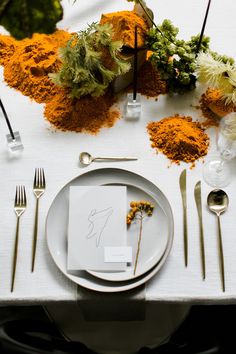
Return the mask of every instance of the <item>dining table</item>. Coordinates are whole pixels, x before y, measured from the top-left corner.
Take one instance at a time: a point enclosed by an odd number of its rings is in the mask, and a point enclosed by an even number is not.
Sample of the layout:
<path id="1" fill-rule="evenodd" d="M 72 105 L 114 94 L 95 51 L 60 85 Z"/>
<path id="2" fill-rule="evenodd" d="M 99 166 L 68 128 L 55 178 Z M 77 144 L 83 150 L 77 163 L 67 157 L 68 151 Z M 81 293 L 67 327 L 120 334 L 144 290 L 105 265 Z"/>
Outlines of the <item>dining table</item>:
<path id="1" fill-rule="evenodd" d="M 174 223 L 174 234 L 172 248 L 165 262 L 159 271 L 141 287 L 140 291 L 146 303 L 173 304 L 236 304 L 236 242 L 235 238 L 236 224 L 236 160 L 231 161 L 233 176 L 231 183 L 224 189 L 229 197 L 229 207 L 221 217 L 222 236 L 224 253 L 225 279 L 225 292 L 222 291 L 218 252 L 217 219 L 207 208 L 207 195 L 214 188 L 205 183 L 203 176 L 203 164 L 220 155 L 216 147 L 216 128 L 212 127 L 205 130 L 211 139 L 207 156 L 197 161 L 194 167 L 184 162 L 173 163 L 163 154 L 152 148 L 147 129 L 147 123 L 178 114 L 191 117 L 195 120 L 203 120 L 201 110 L 197 107 L 204 88 L 199 84 L 194 91 L 181 95 L 161 95 L 156 99 L 141 96 L 142 113 L 140 119 L 126 120 L 124 112 L 127 93 L 120 94 L 116 104 L 121 112 L 121 118 L 110 128 L 104 128 L 96 135 L 56 130 L 44 117 L 44 104 L 37 103 L 6 84 L 3 75 L 3 67 L 0 67 L 0 94 L 14 130 L 19 132 L 25 149 L 19 152 L 9 152 L 6 139 L 8 128 L 2 114 L 0 113 L 0 276 L 0 306 L 23 305 L 72 304 L 86 299 L 86 292 L 62 273 L 55 263 L 48 249 L 45 225 L 49 209 L 54 199 L 63 186 L 73 179 L 85 173 L 103 168 L 114 168 L 127 170 L 140 175 L 158 187 L 169 201 L 172 210 Z M 146 0 L 148 7 L 152 9 L 157 25 L 168 17 L 179 30 L 179 38 L 187 39 L 201 31 L 207 5 L 207 0 L 177 1 L 168 0 L 164 2 L 153 0 Z M 205 29 L 205 35 L 210 37 L 210 46 L 213 51 L 236 58 L 235 38 L 236 34 L 235 17 L 236 3 L 232 0 L 212 0 Z M 103 13 L 132 9 L 134 3 L 123 0 L 96 0 L 91 1 L 79 0 L 63 0 L 64 17 L 58 24 L 58 28 L 73 32 L 83 29 L 90 23 L 98 21 Z M 16 218 L 14 211 L 15 189 L 17 185 L 25 185 L 27 200 L 27 208 L 21 218 L 17 268 L 14 291 L 10 290 Z M 36 200 L 33 192 L 34 168 L 44 168 L 47 187 L 39 203 L 38 238 L 34 272 L 30 272 L 35 206 Z M 194 197 L 194 185 L 201 180 L 202 192 L 202 210 L 205 248 L 206 278 L 202 278 L 198 215 Z M 188 266 L 184 260 L 183 213 L 181 195 L 179 185 L 179 175 L 186 168 L 187 194 L 188 248 Z M 88 151 L 93 156 L 137 156 L 137 161 L 93 161 L 90 166 L 81 166 L 78 155 L 83 151 Z M 113 295 L 117 298 L 129 299 L 130 294 L 123 292 Z M 89 290 L 88 296 L 96 298 L 100 294 Z M 8 34 L 4 28 L 0 27 L 0 34 Z"/>

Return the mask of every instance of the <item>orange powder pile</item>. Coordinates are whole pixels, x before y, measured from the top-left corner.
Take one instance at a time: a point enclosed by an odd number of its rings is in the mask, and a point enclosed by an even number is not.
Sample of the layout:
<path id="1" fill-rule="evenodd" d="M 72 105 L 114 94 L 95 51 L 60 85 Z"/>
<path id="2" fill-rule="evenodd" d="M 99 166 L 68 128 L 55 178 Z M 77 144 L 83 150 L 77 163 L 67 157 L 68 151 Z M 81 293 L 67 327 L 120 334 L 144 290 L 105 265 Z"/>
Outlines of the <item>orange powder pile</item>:
<path id="1" fill-rule="evenodd" d="M 202 124 L 207 127 L 214 126 L 218 126 L 219 124 L 219 118 L 220 118 L 232 112 L 236 111 L 236 106 L 231 103 L 230 104 L 226 104 L 219 89 L 208 88 L 206 92 L 201 96 L 200 103 L 200 108 L 204 117 L 206 118 L 206 121 Z"/>
<path id="2" fill-rule="evenodd" d="M 14 53 L 16 49 L 17 41 L 12 37 L 5 35 L 0 35 L 0 65 L 6 65 Z"/>
<path id="3" fill-rule="evenodd" d="M 1 62 L 4 66 L 4 78 L 8 85 L 22 92 L 22 94 L 30 97 L 39 103 L 47 102 L 56 93 L 57 88 L 51 81 L 48 76 L 49 73 L 58 71 L 61 63 L 58 57 L 58 48 L 65 45 L 71 36 L 68 32 L 60 30 L 51 35 L 34 34 L 32 38 L 28 38 L 20 41 L 15 41 L 10 37 L 4 36 L 0 36 L 1 53 L 5 59 Z"/>
<path id="4" fill-rule="evenodd" d="M 147 22 L 133 11 L 118 11 L 120 12 L 115 12 L 102 15 L 100 22 L 102 24 L 108 23 L 112 24 L 114 33 L 113 40 L 122 41 L 124 46 L 131 47 L 129 48 L 134 48 L 134 40 L 135 26 L 137 26 L 137 31 L 138 35 L 137 38 L 138 48 L 145 46 L 145 36 L 149 28 Z"/>
<path id="5" fill-rule="evenodd" d="M 208 153 L 209 137 L 204 131 L 199 123 L 192 121 L 192 118 L 188 116 L 182 116 L 176 115 L 170 117 L 164 118 L 160 121 L 154 122 L 150 122 L 147 127 L 148 132 L 152 143 L 151 146 L 162 152 L 173 162 L 179 164 L 181 160 L 188 163 L 192 163 L 192 167 L 194 167 L 194 162 Z"/>
<path id="6" fill-rule="evenodd" d="M 114 97 L 108 93 L 101 97 L 96 98 L 88 96 L 78 99 L 72 99 L 68 97 L 68 92 L 60 87 L 56 86 L 48 76 L 48 74 L 59 70 L 61 63 L 58 57 L 58 48 L 65 46 L 71 35 L 67 32 L 58 29 L 53 35 L 38 34 L 34 34 L 32 38 L 19 41 L 14 40 L 12 37 L 0 35 L 0 64 L 4 66 L 4 78 L 8 85 L 22 92 L 22 94 L 28 96 L 39 103 L 46 103 L 45 112 L 46 119 L 56 128 L 65 131 L 88 132 L 86 133 L 97 134 L 102 127 L 112 127 L 120 116 L 120 111 L 111 108 L 114 103 Z M 109 57 L 104 54 L 104 60 L 109 63 Z"/>
<path id="7" fill-rule="evenodd" d="M 120 116 L 120 112 L 112 107 L 114 100 L 110 93 L 105 94 L 107 95 L 96 97 L 86 96 L 79 99 L 71 99 L 63 89 L 59 89 L 58 92 L 50 102 L 48 102 L 45 108 L 45 116 L 50 123 L 58 129 L 65 131 L 71 131 L 88 133 L 93 134 L 97 134 L 101 128 L 108 127 L 106 128 L 112 127 L 119 117 Z"/>
<path id="8" fill-rule="evenodd" d="M 141 67 L 138 74 L 138 79 L 137 84 L 138 92 L 148 97 L 157 97 L 158 95 L 167 93 L 167 86 L 166 81 L 162 80 L 160 75 L 159 73 L 153 66 L 150 61 L 145 61 L 143 65 Z"/>

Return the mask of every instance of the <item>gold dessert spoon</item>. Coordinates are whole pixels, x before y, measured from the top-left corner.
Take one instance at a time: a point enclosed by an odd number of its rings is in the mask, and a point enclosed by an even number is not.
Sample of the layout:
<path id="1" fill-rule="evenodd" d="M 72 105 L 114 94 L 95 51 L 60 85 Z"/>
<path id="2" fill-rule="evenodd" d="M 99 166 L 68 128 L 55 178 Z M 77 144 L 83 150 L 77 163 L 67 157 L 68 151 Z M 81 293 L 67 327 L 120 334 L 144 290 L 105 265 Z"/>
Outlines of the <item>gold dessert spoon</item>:
<path id="1" fill-rule="evenodd" d="M 93 161 L 101 161 L 105 160 L 110 161 L 128 161 L 137 160 L 137 158 L 135 157 L 93 157 L 87 152 L 81 152 L 79 156 L 79 160 L 82 165 L 86 166 L 90 165 Z"/>
<path id="2" fill-rule="evenodd" d="M 227 210 L 229 202 L 229 199 L 227 193 L 220 189 L 216 189 L 212 191 L 208 195 L 207 199 L 207 203 L 210 211 L 211 211 L 217 215 L 218 225 L 218 236 L 219 244 L 218 242 L 219 252 L 220 268 L 221 272 L 222 288 L 223 291 L 225 291 L 225 283 L 224 262 L 224 256 L 223 251 L 222 236 L 221 232 L 220 215 Z"/>

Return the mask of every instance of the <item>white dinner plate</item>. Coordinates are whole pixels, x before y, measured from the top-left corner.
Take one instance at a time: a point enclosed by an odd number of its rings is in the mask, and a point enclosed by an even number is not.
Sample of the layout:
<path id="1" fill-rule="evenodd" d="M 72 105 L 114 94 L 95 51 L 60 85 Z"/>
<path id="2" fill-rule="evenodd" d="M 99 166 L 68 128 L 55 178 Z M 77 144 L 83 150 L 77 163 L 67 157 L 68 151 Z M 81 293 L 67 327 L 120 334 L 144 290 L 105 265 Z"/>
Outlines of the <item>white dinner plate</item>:
<path id="1" fill-rule="evenodd" d="M 174 225 L 172 211 L 169 202 L 162 192 L 151 182 L 139 175 L 126 170 L 115 168 L 103 168 L 90 171 L 79 176 L 66 184 L 58 193 L 52 203 L 47 216 L 46 225 L 46 234 L 48 247 L 52 257 L 60 270 L 70 279 L 77 284 L 92 290 L 106 292 L 113 292 L 126 291 L 142 284 L 148 280 L 158 272 L 165 262 L 168 256 L 172 246 Z M 161 206 L 160 213 L 163 212 L 167 221 L 168 231 L 167 244 L 163 254 L 159 260 L 150 270 L 139 276 L 125 281 L 112 281 L 98 278 L 85 271 L 76 271 L 72 273 L 67 271 L 67 234 L 68 220 L 69 198 L 69 190 L 70 186 L 82 186 L 112 184 L 117 184 L 117 183 L 131 186 L 135 186 L 136 192 L 145 193 L 155 201 L 159 200 L 157 205 Z"/>
<path id="2" fill-rule="evenodd" d="M 136 221 L 133 222 L 127 230 L 127 245 L 132 247 L 132 263 L 127 265 L 127 269 L 123 271 L 115 271 L 111 272 L 107 271 L 87 271 L 91 274 L 105 280 L 114 281 L 123 281 L 135 278 L 141 276 L 155 266 L 163 255 L 167 246 L 168 238 L 170 237 L 169 232 L 169 221 L 164 210 L 158 200 L 157 195 L 153 197 L 145 191 L 135 186 L 135 181 L 133 185 L 127 183 L 123 184 L 119 183 L 112 183 L 112 185 L 123 185 L 127 187 L 127 212 L 130 208 L 130 201 L 148 201 L 155 206 L 154 207 L 153 216 L 144 218 L 143 223 L 143 228 L 140 252 L 139 254 L 136 272 L 134 276 L 134 267 L 138 243 L 139 231 L 140 223 Z"/>

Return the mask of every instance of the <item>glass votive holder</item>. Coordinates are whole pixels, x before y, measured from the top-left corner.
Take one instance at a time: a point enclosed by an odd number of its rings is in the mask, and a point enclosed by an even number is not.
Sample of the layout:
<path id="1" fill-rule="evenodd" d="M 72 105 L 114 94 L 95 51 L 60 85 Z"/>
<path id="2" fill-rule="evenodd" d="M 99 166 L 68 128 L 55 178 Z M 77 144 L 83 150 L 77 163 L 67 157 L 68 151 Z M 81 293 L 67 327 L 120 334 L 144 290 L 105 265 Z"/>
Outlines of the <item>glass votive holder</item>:
<path id="1" fill-rule="evenodd" d="M 133 94 L 131 93 L 130 92 L 127 96 L 127 101 L 125 114 L 125 118 L 131 120 L 136 120 L 140 118 L 141 114 L 141 95 L 139 94 L 136 95 L 136 99 L 134 101 L 133 96 Z"/>
<path id="2" fill-rule="evenodd" d="M 24 147 L 22 143 L 20 135 L 18 131 L 14 132 L 13 131 L 14 139 L 11 134 L 7 134 L 6 136 L 7 140 L 7 144 L 9 149 L 11 152 L 16 152 L 21 151 L 25 148 Z"/>

